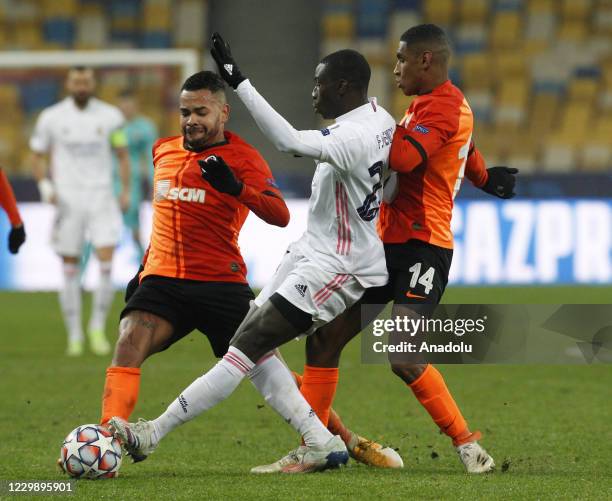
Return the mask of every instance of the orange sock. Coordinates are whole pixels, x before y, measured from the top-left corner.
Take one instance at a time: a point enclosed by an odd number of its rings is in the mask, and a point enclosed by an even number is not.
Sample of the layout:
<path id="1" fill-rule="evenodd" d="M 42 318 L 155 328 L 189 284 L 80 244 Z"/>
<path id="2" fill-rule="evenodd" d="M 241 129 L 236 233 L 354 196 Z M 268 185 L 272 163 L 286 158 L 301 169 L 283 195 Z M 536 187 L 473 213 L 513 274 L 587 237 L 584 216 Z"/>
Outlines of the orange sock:
<path id="1" fill-rule="evenodd" d="M 106 423 L 112 416 L 118 416 L 127 420 L 133 411 L 137 401 L 139 389 L 140 377 L 141 372 L 140 368 L 124 367 L 108 367 L 106 373 L 106 377 L 102 402 L 102 411 L 101 424 Z"/>
<path id="2" fill-rule="evenodd" d="M 294 371 L 291 371 L 294 378 L 297 386 L 299 387 L 297 388 L 301 388 L 302 382 L 302 375 Z"/>
<path id="3" fill-rule="evenodd" d="M 334 435 L 339 435 L 347 446 L 352 447 L 351 440 L 353 433 L 345 426 L 340 417 L 334 410 L 332 407 L 330 410 L 328 423 L 327 427 L 330 432 Z"/>
<path id="4" fill-rule="evenodd" d="M 468 426 L 457 405 L 450 393 L 440 372 L 430 364 L 425 370 L 414 382 L 409 385 L 418 400 L 424 407 L 441 430 L 453 440 L 453 444 L 456 446 L 478 439 L 480 436 L 479 432 L 472 434 L 469 430 Z"/>
<path id="5" fill-rule="evenodd" d="M 321 368 L 305 365 L 300 390 L 302 394 L 311 406 L 323 424 L 327 427 L 329 418 L 331 405 L 334 397 L 338 380 L 338 368 Z"/>

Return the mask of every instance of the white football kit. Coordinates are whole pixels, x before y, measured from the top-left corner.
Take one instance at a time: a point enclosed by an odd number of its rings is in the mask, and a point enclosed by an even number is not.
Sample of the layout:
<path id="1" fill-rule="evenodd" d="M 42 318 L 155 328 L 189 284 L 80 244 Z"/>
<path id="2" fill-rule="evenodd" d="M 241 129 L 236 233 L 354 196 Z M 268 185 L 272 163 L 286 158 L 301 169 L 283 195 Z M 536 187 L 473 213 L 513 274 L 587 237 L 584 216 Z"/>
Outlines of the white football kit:
<path id="1" fill-rule="evenodd" d="M 80 256 L 85 239 L 90 240 L 95 248 L 115 246 L 119 241 L 122 225 L 121 213 L 116 199 L 113 193 L 111 137 L 112 133 L 123 125 L 124 119 L 120 109 L 92 97 L 84 109 L 79 109 L 70 96 L 44 110 L 39 117 L 33 134 L 30 140 L 30 148 L 37 153 L 50 153 L 50 172 L 57 200 L 57 214 L 52 236 L 52 246 L 62 256 Z"/>
<path id="2" fill-rule="evenodd" d="M 360 299 L 366 287 L 386 285 L 388 277 L 383 246 L 376 229 L 382 186 L 382 177 L 388 166 L 388 159 L 395 123 L 393 117 L 373 100 L 337 118 L 334 124 L 322 130 L 297 131 L 265 101 L 247 79 L 237 87 L 237 94 L 247 107 L 260 128 L 279 150 L 313 158 L 317 164 L 312 183 L 312 192 L 309 202 L 307 229 L 300 239 L 291 244 L 272 280 L 254 300 L 260 307 L 273 293 L 278 293 L 299 309 L 310 314 L 314 322 L 313 330 L 330 321 Z"/>

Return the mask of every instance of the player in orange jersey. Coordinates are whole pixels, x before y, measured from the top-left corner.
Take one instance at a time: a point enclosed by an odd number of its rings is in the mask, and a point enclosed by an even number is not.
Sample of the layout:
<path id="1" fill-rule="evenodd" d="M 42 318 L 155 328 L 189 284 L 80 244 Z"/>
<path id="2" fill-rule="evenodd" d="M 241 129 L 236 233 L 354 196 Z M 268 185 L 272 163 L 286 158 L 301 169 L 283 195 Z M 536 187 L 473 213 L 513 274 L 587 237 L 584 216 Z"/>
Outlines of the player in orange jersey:
<path id="1" fill-rule="evenodd" d="M 121 314 L 119 336 L 111 366 L 107 369 L 102 408 L 102 424 L 114 416 L 129 418 L 137 401 L 142 363 L 151 355 L 166 349 L 196 328 L 206 335 L 216 356 L 221 358 L 226 352 L 231 338 L 249 309 L 249 302 L 255 298 L 247 283 L 245 264 L 238 248 L 238 234 L 250 210 L 269 224 L 283 227 L 289 223 L 289 212 L 267 164 L 258 151 L 234 133 L 224 130 L 229 114 L 224 81 L 214 72 L 203 71 L 190 76 L 183 85 L 180 96 L 180 119 L 182 135 L 158 140 L 153 149 L 154 177 L 153 222 L 151 241 L 138 274 L 130 283 L 126 291 L 126 305 Z"/>
<path id="2" fill-rule="evenodd" d="M 18 210 L 14 193 L 2 168 L 0 168 L 0 205 L 6 212 L 11 225 L 11 229 L 8 236 L 8 245 L 9 251 L 13 254 L 17 253 L 21 245 L 25 242 L 26 236 L 24 226 Z"/>
<path id="3" fill-rule="evenodd" d="M 368 289 L 360 302 L 306 340 L 306 363 L 303 376 L 296 378 L 303 394 L 332 433 L 341 435 L 351 453 L 356 459 L 381 466 L 391 466 L 379 452 L 380 446 L 364 439 L 347 429 L 330 407 L 335 392 L 340 354 L 346 343 L 361 331 L 361 308 L 362 304 L 381 305 L 393 300 L 394 314 L 405 315 L 415 310 L 413 305 L 439 303 L 447 283 L 452 256 L 453 239 L 450 226 L 453 203 L 464 175 L 475 185 L 488 193 L 503 199 L 512 198 L 517 170 L 505 167 L 486 168 L 482 157 L 472 142 L 473 122 L 472 112 L 462 93 L 448 78 L 449 42 L 444 32 L 437 26 L 429 24 L 416 26 L 406 31 L 400 39 L 394 72 L 398 86 L 405 95 L 417 95 L 395 132 L 390 157 L 391 185 L 386 186 L 379 224 L 379 232 L 385 245 L 386 260 L 390 278 L 386 286 Z M 406 383 L 443 433 L 449 435 L 468 473 L 489 472 L 494 466 L 493 458 L 478 444 L 479 432 L 472 433 L 439 372 L 430 364 L 392 363 L 392 371 Z"/>

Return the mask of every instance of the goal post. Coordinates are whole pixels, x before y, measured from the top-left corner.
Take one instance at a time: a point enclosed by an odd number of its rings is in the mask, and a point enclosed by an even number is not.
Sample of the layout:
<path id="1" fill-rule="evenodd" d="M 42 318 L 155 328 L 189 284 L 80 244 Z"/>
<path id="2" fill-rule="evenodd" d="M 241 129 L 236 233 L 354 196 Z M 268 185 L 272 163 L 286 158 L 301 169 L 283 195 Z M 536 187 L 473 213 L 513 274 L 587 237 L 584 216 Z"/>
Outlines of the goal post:
<path id="1" fill-rule="evenodd" d="M 123 67 L 146 66 L 176 66 L 180 68 L 182 80 L 199 70 L 199 59 L 197 51 L 193 49 L 111 49 L 109 50 L 41 51 L 10 51 L 0 52 L 0 69 L 26 69 L 66 67 L 82 65 L 94 67 Z"/>
<path id="2" fill-rule="evenodd" d="M 118 96 L 124 90 L 129 89 L 138 97 L 142 113 L 154 120 L 161 136 L 176 134 L 178 130 L 178 114 L 177 110 L 178 90 L 185 79 L 203 67 L 203 60 L 196 49 L 110 49 L 106 50 L 23 51 L 0 51 L 0 107 L 3 111 L 4 120 L 0 120 L 0 165 L 4 165 L 9 172 L 27 174 L 28 139 L 38 114 L 45 108 L 59 101 L 64 95 L 64 82 L 67 69 L 74 66 L 87 66 L 95 69 L 98 84 L 95 96 L 114 105 Z"/>

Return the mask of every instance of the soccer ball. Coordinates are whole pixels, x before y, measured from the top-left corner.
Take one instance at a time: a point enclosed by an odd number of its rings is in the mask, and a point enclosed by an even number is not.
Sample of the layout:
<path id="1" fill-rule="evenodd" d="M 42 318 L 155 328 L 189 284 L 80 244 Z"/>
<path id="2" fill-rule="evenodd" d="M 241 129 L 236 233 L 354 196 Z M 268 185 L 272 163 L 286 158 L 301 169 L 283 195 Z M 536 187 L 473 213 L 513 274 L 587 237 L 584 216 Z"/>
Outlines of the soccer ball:
<path id="1" fill-rule="evenodd" d="M 85 478 L 89 479 L 110 478 L 116 477 L 122 461 L 121 446 L 119 442 L 105 426 L 94 424 L 86 424 L 78 427 L 68 434 L 64 440 L 60 452 L 59 464 L 63 471 L 73 478 Z"/>

